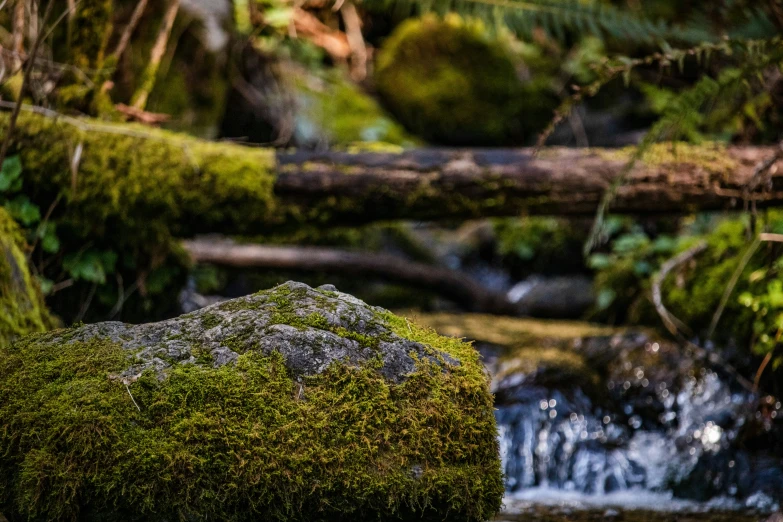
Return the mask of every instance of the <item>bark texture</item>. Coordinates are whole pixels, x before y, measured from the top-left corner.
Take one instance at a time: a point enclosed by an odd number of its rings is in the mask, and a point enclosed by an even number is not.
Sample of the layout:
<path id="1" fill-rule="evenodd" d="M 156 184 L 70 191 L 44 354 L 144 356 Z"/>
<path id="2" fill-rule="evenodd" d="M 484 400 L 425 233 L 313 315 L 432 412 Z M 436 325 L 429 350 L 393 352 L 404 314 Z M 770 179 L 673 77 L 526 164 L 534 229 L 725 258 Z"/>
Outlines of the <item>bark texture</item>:
<path id="1" fill-rule="evenodd" d="M 742 208 L 744 198 L 761 206 L 783 204 L 783 171 L 780 160 L 766 173 L 762 190 L 748 191 L 758 180 L 753 178 L 756 166 L 777 152 L 773 147 L 680 146 L 673 151 L 662 145 L 654 147 L 647 156 L 626 172 L 630 150 L 548 148 L 535 155 L 532 149 L 499 149 L 469 150 L 423 149 L 394 153 L 311 153 L 279 154 L 275 192 L 279 198 L 300 202 L 314 209 L 331 196 L 355 201 L 351 218 L 362 220 L 405 218 L 428 219 L 522 214 L 589 215 L 594 213 L 607 190 L 622 176 L 624 180 L 611 206 L 611 212 L 642 214 Z"/>
<path id="2" fill-rule="evenodd" d="M 244 147 L 228 143 L 210 143 L 172 133 L 128 125 L 100 123 L 95 120 L 57 117 L 47 114 L 21 117 L 12 148 L 21 155 L 31 195 L 42 208 L 48 207 L 56 193 L 65 193 L 70 216 L 83 216 L 93 227 L 97 218 L 121 217 L 120 228 L 134 224 L 148 227 L 151 218 L 179 237 L 214 232 L 233 234 L 268 234 L 272 228 L 318 225 L 352 225 L 392 219 L 457 219 L 477 217 L 544 214 L 574 216 L 593 214 L 607 191 L 620 177 L 624 179 L 609 210 L 614 213 L 665 213 L 743 208 L 743 198 L 760 206 L 783 205 L 783 160 L 777 160 L 761 175 L 754 175 L 758 165 L 776 154 L 774 147 L 671 146 L 655 146 L 630 171 L 626 167 L 631 150 L 549 148 L 536 155 L 531 149 L 417 149 L 399 152 L 292 152 Z M 75 176 L 67 173 L 76 149 L 81 149 Z M 0 132 L 7 128 L 9 116 L 0 113 Z"/>

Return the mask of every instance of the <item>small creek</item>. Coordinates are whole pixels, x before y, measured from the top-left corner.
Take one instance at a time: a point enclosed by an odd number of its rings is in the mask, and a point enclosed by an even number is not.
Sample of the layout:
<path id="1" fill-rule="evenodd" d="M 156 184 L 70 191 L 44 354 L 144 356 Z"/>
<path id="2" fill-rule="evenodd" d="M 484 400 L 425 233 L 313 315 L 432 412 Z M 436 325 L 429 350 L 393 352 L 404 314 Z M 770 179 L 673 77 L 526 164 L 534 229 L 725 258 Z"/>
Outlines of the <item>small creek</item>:
<path id="1" fill-rule="evenodd" d="M 643 334 L 593 338 L 570 346 L 565 342 L 531 368 L 531 351 L 516 352 L 488 344 L 478 343 L 493 377 L 501 456 L 507 483 L 506 508 L 499 520 L 511 521 L 608 520 L 645 521 L 738 521 L 765 520 L 783 502 L 783 468 L 780 464 L 782 405 L 771 398 L 753 395 L 716 369 L 700 363 L 673 343 L 656 342 Z M 575 350 L 582 358 L 570 361 Z"/>

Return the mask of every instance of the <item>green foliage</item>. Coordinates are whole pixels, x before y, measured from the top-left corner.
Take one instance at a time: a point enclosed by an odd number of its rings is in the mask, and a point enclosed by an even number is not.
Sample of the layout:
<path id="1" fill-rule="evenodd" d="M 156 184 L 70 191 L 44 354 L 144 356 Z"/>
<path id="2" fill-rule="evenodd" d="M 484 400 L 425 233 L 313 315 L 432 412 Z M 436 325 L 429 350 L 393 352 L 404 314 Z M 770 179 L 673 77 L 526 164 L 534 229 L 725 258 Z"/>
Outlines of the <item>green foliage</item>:
<path id="1" fill-rule="evenodd" d="M 498 242 L 497 250 L 504 258 L 504 264 L 508 266 L 515 277 L 523 277 L 531 273 L 541 273 L 550 274 L 560 272 L 577 272 L 583 269 L 583 261 L 581 255 L 581 246 L 584 236 L 584 231 L 568 221 L 554 218 L 536 217 L 493 219 L 493 226 Z"/>
<path id="2" fill-rule="evenodd" d="M 440 143 L 481 145 L 486 144 L 517 143 L 541 129 L 549 119 L 556 102 L 551 86 L 552 77 L 532 72 L 530 81 L 522 82 L 519 78 L 516 63 L 510 49 L 502 40 L 492 39 L 481 24 L 465 22 L 453 16 L 444 19 L 428 16 L 418 20 L 405 21 L 384 43 L 376 62 L 376 79 L 378 90 L 386 106 L 408 129 L 427 140 Z"/>
<path id="3" fill-rule="evenodd" d="M 75 253 L 70 253 L 65 256 L 63 262 L 63 267 L 71 276 L 75 280 L 81 280 L 103 285 L 106 281 L 106 274 L 115 272 L 117 253 L 110 251 L 100 251 L 93 249 L 89 249 Z"/>
<path id="4" fill-rule="evenodd" d="M 754 312 L 753 331 L 754 340 L 753 345 L 754 352 L 760 355 L 773 354 L 779 345 L 783 328 L 783 281 L 777 278 L 770 280 L 767 269 L 760 269 L 750 274 L 748 280 L 752 282 L 761 279 L 768 281 L 765 289 L 755 293 L 748 291 L 743 292 L 739 297 L 739 303 Z M 778 354 L 773 363 L 773 368 L 777 369 L 783 362 L 783 355 Z M 775 273 L 778 278 L 781 264 L 781 259 L 774 264 Z"/>
<path id="5" fill-rule="evenodd" d="M 365 93 L 339 70 L 323 70 L 313 73 L 288 66 L 285 71 L 283 81 L 291 84 L 294 95 L 296 135 L 299 143 L 309 143 L 320 146 L 343 147 L 362 142 L 381 143 L 405 146 L 415 145 L 418 141 L 409 135 L 402 127 L 385 113 L 376 100 Z"/>
<path id="6" fill-rule="evenodd" d="M 22 232 L 6 211 L 0 206 L 0 349 L 18 337 L 32 333 L 44 331 L 53 325 L 53 321 L 45 307 L 38 285 L 29 272 L 25 252 L 25 244 Z"/>
<path id="7" fill-rule="evenodd" d="M 14 138 L 13 153 L 0 179 L 15 192 L 0 193 L 0 200 L 28 229 L 28 240 L 43 252 L 38 273 L 47 280 L 47 288 L 59 290 L 49 298 L 50 306 L 67 321 L 78 317 L 87 302 L 86 320 L 106 320 L 121 312 L 125 320 L 146 320 L 170 313 L 186 273 L 187 258 L 174 239 L 188 234 L 188 224 L 195 224 L 204 230 L 219 230 L 230 221 L 233 231 L 240 232 L 250 224 L 266 221 L 273 206 L 271 189 L 274 178 L 272 151 L 246 149 L 232 144 L 211 144 L 176 134 L 139 127 L 74 121 L 62 122 L 22 113 Z M 0 115 L 0 129 L 7 126 L 8 118 Z M 193 220 L 181 220 L 182 215 L 193 215 Z"/>
<path id="8" fill-rule="evenodd" d="M 675 269 L 662 284 L 663 302 L 670 312 L 697 335 L 706 335 L 730 283 L 738 272 L 737 286 L 730 293 L 716 331 L 716 340 L 724 343 L 732 341 L 751 348 L 758 355 L 774 353 L 780 340 L 780 328 L 783 323 L 783 288 L 780 281 L 780 269 L 783 264 L 783 252 L 778 244 L 771 242 L 765 243 L 750 257 L 746 267 L 739 264 L 753 243 L 748 236 L 748 220 L 740 218 L 719 221 L 716 225 L 699 219 L 689 227 L 681 229 L 677 238 L 664 234 L 653 237 L 637 225 L 614 219 L 608 221 L 614 232 L 609 242 L 610 251 L 593 254 L 588 261 L 596 271 L 595 281 L 599 304 L 596 318 L 620 318 L 633 322 L 659 324 L 659 319 L 649 299 L 652 278 L 659 270 L 662 263 L 700 240 L 706 241 L 707 249 L 693 260 Z M 759 226 L 772 231 L 783 230 L 783 214 L 770 210 L 759 222 Z"/>
<path id="9" fill-rule="evenodd" d="M 653 238 L 641 225 L 631 220 L 614 217 L 610 217 L 603 228 L 609 248 L 589 255 L 587 262 L 588 266 L 595 271 L 596 305 L 593 317 L 614 322 L 619 320 L 638 321 L 649 317 L 649 309 L 645 309 L 644 298 L 650 289 L 649 280 L 658 269 L 660 265 L 691 240 L 686 237 L 676 238 L 668 234 L 660 234 Z"/>
<path id="10" fill-rule="evenodd" d="M 439 0 L 427 2 L 420 0 L 365 0 L 364 5 L 381 7 L 393 4 L 402 12 L 416 10 L 423 13 L 431 11 L 443 15 L 454 12 L 482 20 L 489 26 L 502 26 L 528 38 L 538 29 L 543 29 L 553 37 L 563 41 L 570 34 L 592 35 L 624 41 L 650 43 L 668 40 L 695 42 L 711 39 L 712 35 L 706 31 L 675 27 L 660 20 L 655 21 L 626 9 L 618 8 L 607 2 L 601 1 L 559 0 L 512 0 L 501 3 L 490 0 L 469 0 L 465 2 L 456 2 L 452 0 Z"/>
<path id="11" fill-rule="evenodd" d="M 236 364 L 214 367 L 208 353 L 198 363 L 171 367 L 161 381 L 151 370 L 133 382 L 124 383 L 120 376 L 133 356 L 110 339 L 86 338 L 76 329 L 29 337 L 10 347 L 0 347 L 0 416 L 4 421 L 0 436 L 0 512 L 31 521 L 92 520 L 157 521 L 187 519 L 239 521 L 442 520 L 446 513 L 455 520 L 480 522 L 491 518 L 499 508 L 503 490 L 491 397 L 486 376 L 475 349 L 456 339 L 441 337 L 390 313 L 379 312 L 378 319 L 399 335 L 453 356 L 460 363 L 443 367 L 421 359 L 415 372 L 398 384 L 386 380 L 371 363 L 357 368 L 336 362 L 322 374 L 294 379 L 278 352 L 266 357 L 245 346 Z"/>

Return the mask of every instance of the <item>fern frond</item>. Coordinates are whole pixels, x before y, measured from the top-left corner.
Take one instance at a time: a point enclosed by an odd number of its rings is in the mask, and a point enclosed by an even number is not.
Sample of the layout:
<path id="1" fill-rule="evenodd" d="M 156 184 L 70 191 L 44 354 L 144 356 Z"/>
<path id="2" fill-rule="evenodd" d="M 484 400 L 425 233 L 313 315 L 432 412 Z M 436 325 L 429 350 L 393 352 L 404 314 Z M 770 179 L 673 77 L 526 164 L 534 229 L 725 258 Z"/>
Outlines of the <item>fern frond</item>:
<path id="1" fill-rule="evenodd" d="M 544 29 L 551 37 L 561 40 L 568 34 L 591 34 L 602 38 L 611 37 L 627 42 L 654 43 L 673 41 L 683 44 L 714 40 L 715 36 L 708 31 L 700 29 L 677 28 L 660 21 L 654 21 L 600 1 L 586 2 L 578 0 L 364 0 L 364 5 L 371 8 L 375 6 L 393 6 L 403 12 L 423 14 L 430 11 L 443 15 L 450 13 L 481 19 L 490 26 L 501 25 L 522 36 L 530 36 L 536 28 Z"/>

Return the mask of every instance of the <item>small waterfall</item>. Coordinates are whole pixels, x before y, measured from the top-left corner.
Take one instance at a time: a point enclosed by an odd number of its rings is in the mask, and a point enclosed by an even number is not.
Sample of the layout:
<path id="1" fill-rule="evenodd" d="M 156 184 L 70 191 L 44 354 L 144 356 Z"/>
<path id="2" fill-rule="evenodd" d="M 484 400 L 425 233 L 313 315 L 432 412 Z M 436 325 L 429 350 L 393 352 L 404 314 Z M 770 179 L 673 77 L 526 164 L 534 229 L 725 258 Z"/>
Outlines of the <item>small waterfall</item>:
<path id="1" fill-rule="evenodd" d="M 500 446 L 509 495 L 527 498 L 530 491 L 562 492 L 596 499 L 625 492 L 653 493 L 701 501 L 721 502 L 730 507 L 750 507 L 764 511 L 776 509 L 783 498 L 783 467 L 772 451 L 758 451 L 759 437 L 771 437 L 783 414 L 779 401 L 759 410 L 759 397 L 735 385 L 717 372 L 689 361 L 686 365 L 672 347 L 637 339 L 604 339 L 604 356 L 599 345 L 578 347 L 593 363 L 602 365 L 602 382 L 595 387 L 585 387 L 568 378 L 560 382 L 542 378 L 541 368 L 533 372 L 512 372 L 494 378 Z M 611 346 L 614 354 L 610 360 L 605 357 L 606 348 Z"/>

